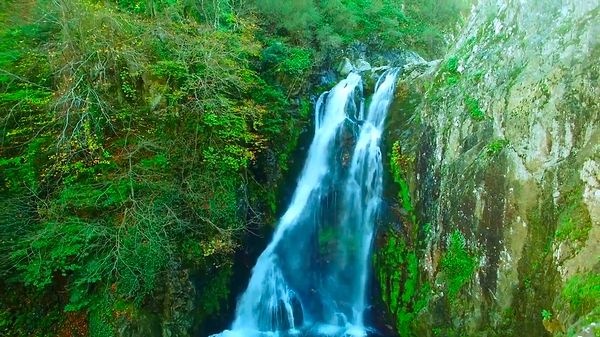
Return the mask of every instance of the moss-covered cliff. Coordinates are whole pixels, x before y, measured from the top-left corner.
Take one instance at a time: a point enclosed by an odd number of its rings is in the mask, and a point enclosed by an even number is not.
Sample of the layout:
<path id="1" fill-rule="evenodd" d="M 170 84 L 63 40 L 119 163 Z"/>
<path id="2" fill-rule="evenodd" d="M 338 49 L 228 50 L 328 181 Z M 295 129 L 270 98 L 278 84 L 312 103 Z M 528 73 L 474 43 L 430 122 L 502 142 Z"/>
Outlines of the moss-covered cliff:
<path id="1" fill-rule="evenodd" d="M 600 333 L 600 136 L 599 34 L 600 6 L 598 1 L 483 1 L 473 9 L 468 24 L 456 44 L 443 60 L 409 67 L 399 85 L 396 104 L 390 116 L 388 142 L 392 172 L 388 198 L 396 200 L 388 229 L 380 234 L 376 265 L 383 300 L 401 336 L 575 336 L 594 336 Z"/>

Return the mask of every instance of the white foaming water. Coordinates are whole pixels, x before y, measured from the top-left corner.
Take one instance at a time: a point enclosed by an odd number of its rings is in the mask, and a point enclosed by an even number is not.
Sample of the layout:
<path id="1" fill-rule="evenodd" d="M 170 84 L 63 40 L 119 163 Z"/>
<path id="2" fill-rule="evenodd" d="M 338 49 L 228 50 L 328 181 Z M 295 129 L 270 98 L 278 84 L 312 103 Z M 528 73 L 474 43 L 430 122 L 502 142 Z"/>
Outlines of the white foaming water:
<path id="1" fill-rule="evenodd" d="M 319 98 L 315 110 L 315 134 L 301 175 L 289 207 L 280 220 L 270 243 L 258 259 L 246 290 L 239 300 L 232 328 L 214 336 L 225 337 L 350 336 L 355 337 L 368 335 L 362 318 L 366 307 L 366 289 L 369 273 L 368 263 L 375 222 L 381 203 L 383 169 L 379 145 L 387 112 L 393 96 L 398 69 L 390 69 L 380 77 L 365 120 L 354 121 L 363 116 L 361 76 L 353 73 Z"/>

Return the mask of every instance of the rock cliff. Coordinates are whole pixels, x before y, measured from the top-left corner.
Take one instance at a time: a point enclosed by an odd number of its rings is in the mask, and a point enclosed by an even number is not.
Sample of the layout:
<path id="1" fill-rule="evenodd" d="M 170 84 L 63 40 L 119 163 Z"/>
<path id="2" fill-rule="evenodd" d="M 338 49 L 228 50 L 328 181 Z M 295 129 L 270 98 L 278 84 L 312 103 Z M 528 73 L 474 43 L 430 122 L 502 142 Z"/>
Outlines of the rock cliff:
<path id="1" fill-rule="evenodd" d="M 593 336 L 600 331 L 600 65 L 600 8 L 598 0 L 531 1 L 485 0 L 473 8 L 470 18 L 456 44 L 443 60 L 408 66 L 398 86 L 396 102 L 388 122 L 388 142 L 390 170 L 388 198 L 391 202 L 386 230 L 382 230 L 377 241 L 376 271 L 384 303 L 401 336 Z"/>

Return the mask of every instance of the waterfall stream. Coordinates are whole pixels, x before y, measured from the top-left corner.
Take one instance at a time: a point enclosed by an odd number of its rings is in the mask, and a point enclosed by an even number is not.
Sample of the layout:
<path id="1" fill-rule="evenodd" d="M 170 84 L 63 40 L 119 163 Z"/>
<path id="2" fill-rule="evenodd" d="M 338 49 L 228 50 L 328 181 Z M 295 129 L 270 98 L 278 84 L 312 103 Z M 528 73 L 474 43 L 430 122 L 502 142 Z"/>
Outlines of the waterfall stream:
<path id="1" fill-rule="evenodd" d="M 381 202 L 383 169 L 379 145 L 388 108 L 393 98 L 398 69 L 393 67 L 380 76 L 365 116 L 365 111 L 361 76 L 353 72 L 329 91 L 320 95 L 315 108 L 315 134 L 303 169 L 289 207 L 280 220 L 270 243 L 260 256 L 254 268 L 247 288 L 237 303 L 236 316 L 231 329 L 214 336 L 226 337 L 299 336 L 366 336 L 368 330 L 362 317 L 367 306 L 366 290 L 369 277 L 369 258 L 374 229 Z"/>

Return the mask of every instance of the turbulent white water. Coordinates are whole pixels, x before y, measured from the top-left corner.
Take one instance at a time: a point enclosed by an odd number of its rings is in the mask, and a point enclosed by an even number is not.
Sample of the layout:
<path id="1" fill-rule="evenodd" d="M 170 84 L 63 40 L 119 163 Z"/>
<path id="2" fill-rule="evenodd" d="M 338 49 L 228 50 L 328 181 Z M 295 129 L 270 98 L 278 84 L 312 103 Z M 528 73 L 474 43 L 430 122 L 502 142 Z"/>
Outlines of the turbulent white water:
<path id="1" fill-rule="evenodd" d="M 367 302 L 365 290 L 368 282 L 370 249 L 376 220 L 380 206 L 382 190 L 382 165 L 379 145 L 387 112 L 393 96 L 398 69 L 392 69 L 385 72 L 378 81 L 365 120 L 363 105 L 361 76 L 353 72 L 318 99 L 315 110 L 315 134 L 301 175 L 290 205 L 280 220 L 270 243 L 258 259 L 247 288 L 239 300 L 232 328 L 215 336 L 225 337 L 300 336 L 367 336 L 363 317 Z"/>

